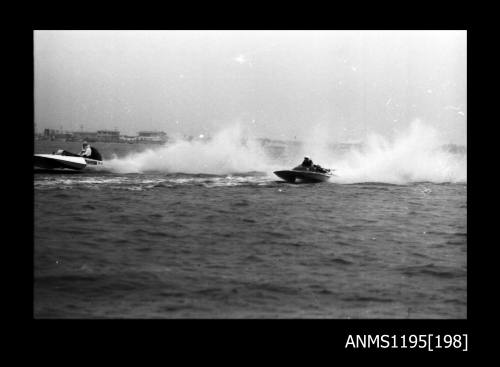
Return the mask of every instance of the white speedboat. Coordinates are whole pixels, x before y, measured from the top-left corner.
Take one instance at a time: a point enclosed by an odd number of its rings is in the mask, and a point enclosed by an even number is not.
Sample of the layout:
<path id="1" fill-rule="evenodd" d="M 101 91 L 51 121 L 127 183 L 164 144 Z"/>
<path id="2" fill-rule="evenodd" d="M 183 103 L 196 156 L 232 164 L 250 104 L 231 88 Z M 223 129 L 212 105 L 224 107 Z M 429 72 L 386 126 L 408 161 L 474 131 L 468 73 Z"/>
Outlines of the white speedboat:
<path id="1" fill-rule="evenodd" d="M 79 171 L 88 168 L 101 168 L 104 166 L 103 161 L 87 158 L 62 150 L 59 150 L 52 154 L 34 154 L 34 167 L 38 168 L 51 170 L 56 169 L 66 169 Z"/>
<path id="2" fill-rule="evenodd" d="M 305 167 L 300 165 L 296 167 L 291 170 L 287 170 L 275 171 L 274 174 L 288 182 L 294 183 L 297 182 L 324 182 L 329 180 L 333 176 L 332 170 L 328 169 L 317 169 Z"/>

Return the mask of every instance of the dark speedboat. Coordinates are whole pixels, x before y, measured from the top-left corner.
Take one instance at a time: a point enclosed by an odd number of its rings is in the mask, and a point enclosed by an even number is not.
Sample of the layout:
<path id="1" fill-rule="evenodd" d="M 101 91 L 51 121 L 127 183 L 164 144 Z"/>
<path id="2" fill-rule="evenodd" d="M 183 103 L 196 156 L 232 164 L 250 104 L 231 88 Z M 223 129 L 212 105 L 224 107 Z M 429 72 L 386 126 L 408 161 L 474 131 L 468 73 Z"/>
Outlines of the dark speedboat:
<path id="1" fill-rule="evenodd" d="M 333 175 L 332 170 L 328 169 L 324 169 L 318 166 L 314 167 L 306 167 L 299 165 L 291 170 L 287 170 L 275 171 L 274 174 L 286 181 L 291 183 L 300 182 L 324 182 L 329 180 Z"/>

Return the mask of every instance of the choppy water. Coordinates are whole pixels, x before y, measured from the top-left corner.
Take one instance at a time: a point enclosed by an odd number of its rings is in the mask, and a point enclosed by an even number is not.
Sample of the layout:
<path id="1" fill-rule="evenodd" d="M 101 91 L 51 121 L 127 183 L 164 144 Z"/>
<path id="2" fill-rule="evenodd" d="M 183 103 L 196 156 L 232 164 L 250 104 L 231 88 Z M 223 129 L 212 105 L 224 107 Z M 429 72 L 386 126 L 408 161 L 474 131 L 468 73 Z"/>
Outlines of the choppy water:
<path id="1" fill-rule="evenodd" d="M 252 172 L 229 175 L 103 172 L 99 173 L 67 174 L 36 173 L 34 177 L 35 213 L 35 317 L 175 317 L 388 318 L 465 318 L 467 307 L 467 233 L 466 222 L 467 206 L 466 183 L 439 183 L 417 182 L 406 184 L 366 183 L 344 184 L 329 183 L 296 185 L 284 183 L 266 173 Z"/>

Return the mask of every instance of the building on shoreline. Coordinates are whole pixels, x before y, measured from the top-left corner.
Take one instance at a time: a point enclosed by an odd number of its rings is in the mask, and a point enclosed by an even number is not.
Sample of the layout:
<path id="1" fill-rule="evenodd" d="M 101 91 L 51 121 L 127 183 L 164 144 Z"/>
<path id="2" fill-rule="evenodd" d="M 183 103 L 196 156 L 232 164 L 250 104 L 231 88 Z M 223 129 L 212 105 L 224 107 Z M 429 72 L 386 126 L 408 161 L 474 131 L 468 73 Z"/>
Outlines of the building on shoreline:
<path id="1" fill-rule="evenodd" d="M 98 130 L 97 133 L 97 141 L 102 142 L 120 142 L 120 132 L 116 130 Z"/>
<path id="2" fill-rule="evenodd" d="M 161 144 L 166 143 L 169 139 L 167 133 L 160 131 L 139 131 L 137 136 L 127 135 L 121 135 L 119 130 L 79 131 L 70 132 L 52 129 L 45 129 L 43 134 L 35 134 L 35 140 L 54 140 L 74 142 L 79 142 L 83 141 L 94 142 L 119 143 L 142 143 Z"/>
<path id="3" fill-rule="evenodd" d="M 130 144 L 139 142 L 137 140 L 137 136 L 124 135 L 120 135 L 120 139 L 119 137 L 121 143 L 128 143 Z"/>
<path id="4" fill-rule="evenodd" d="M 160 144 L 165 143 L 168 141 L 168 137 L 166 133 L 162 131 L 139 131 L 138 134 L 137 141 L 139 142 L 160 143 Z"/>
<path id="5" fill-rule="evenodd" d="M 63 131 L 64 130 L 48 129 L 44 129 L 43 135 L 40 137 L 44 140 L 66 140 L 71 138 L 72 134 L 71 132 Z"/>
<path id="6" fill-rule="evenodd" d="M 81 131 L 79 132 L 73 132 L 73 134 L 70 140 L 71 141 L 83 141 L 94 142 L 98 141 L 98 139 L 97 132 L 85 132 Z"/>

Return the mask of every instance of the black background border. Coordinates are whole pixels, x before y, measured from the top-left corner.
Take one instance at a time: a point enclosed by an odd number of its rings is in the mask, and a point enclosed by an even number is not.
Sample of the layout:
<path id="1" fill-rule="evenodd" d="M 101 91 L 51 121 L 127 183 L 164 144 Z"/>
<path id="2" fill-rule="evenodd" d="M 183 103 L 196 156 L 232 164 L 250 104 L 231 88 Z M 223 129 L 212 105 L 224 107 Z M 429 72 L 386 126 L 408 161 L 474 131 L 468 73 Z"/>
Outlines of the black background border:
<path id="1" fill-rule="evenodd" d="M 32 13 L 16 29 L 3 33 L 14 39 L 9 60 L 12 64 L 15 87 L 10 91 L 16 102 L 14 132 L 26 138 L 21 152 L 26 163 L 12 169 L 19 179 L 13 189 L 22 191 L 16 195 L 24 196 L 23 207 L 12 210 L 14 221 L 27 223 L 31 220 L 30 232 L 25 224 L 22 231 L 16 233 L 17 250 L 21 250 L 20 258 L 26 259 L 26 267 L 15 271 L 24 282 L 15 288 L 24 290 L 14 311 L 27 323 L 28 331 L 22 322 L 17 331 L 25 330 L 41 354 L 51 356 L 51 351 L 62 353 L 70 351 L 119 351 L 121 355 L 143 348 L 153 353 L 167 350 L 171 352 L 186 351 L 184 355 L 187 360 L 205 355 L 215 357 L 230 354 L 237 351 L 259 353 L 270 351 L 275 355 L 286 351 L 286 356 L 304 356 L 305 350 L 321 353 L 344 352 L 348 334 L 389 334 L 393 335 L 428 334 L 469 334 L 469 351 L 482 344 L 476 340 L 478 327 L 476 307 L 474 303 L 478 268 L 474 263 L 475 255 L 476 229 L 469 211 L 475 210 L 469 197 L 474 186 L 471 143 L 474 134 L 470 116 L 477 117 L 473 99 L 468 95 L 468 121 L 467 132 L 468 162 L 468 215 L 467 220 L 468 262 L 468 295 L 466 320 L 402 320 L 387 319 L 367 320 L 35 320 L 33 316 L 33 214 L 33 180 L 32 165 L 34 121 L 33 96 L 33 30 L 38 29 L 433 29 L 467 29 L 467 74 L 468 91 L 474 82 L 471 76 L 470 56 L 474 54 L 475 32 L 463 14 L 450 13 L 449 9 L 425 8 L 423 13 L 404 9 L 405 14 L 414 14 L 412 18 L 393 15 L 392 11 L 385 17 L 379 17 L 369 9 L 365 15 L 354 20 L 348 15 L 360 9 L 346 10 L 342 8 L 322 8 L 302 10 L 294 3 L 286 5 L 298 13 L 291 16 L 277 5 L 270 9 L 265 6 L 247 4 L 238 8 L 224 4 L 222 13 L 215 16 L 219 8 L 213 7 L 206 13 L 203 8 L 193 17 L 189 10 L 157 8 L 142 9 L 124 18 L 109 8 L 99 12 L 95 6 L 81 4 L 84 10 L 71 8 L 75 15 L 41 6 L 31 9 Z M 387 3 L 384 7 L 399 6 Z M 385 349 L 384 351 L 402 351 L 395 349 Z M 18 146 L 7 148 L 20 150 Z M 252 353 L 244 355 L 251 358 Z"/>

